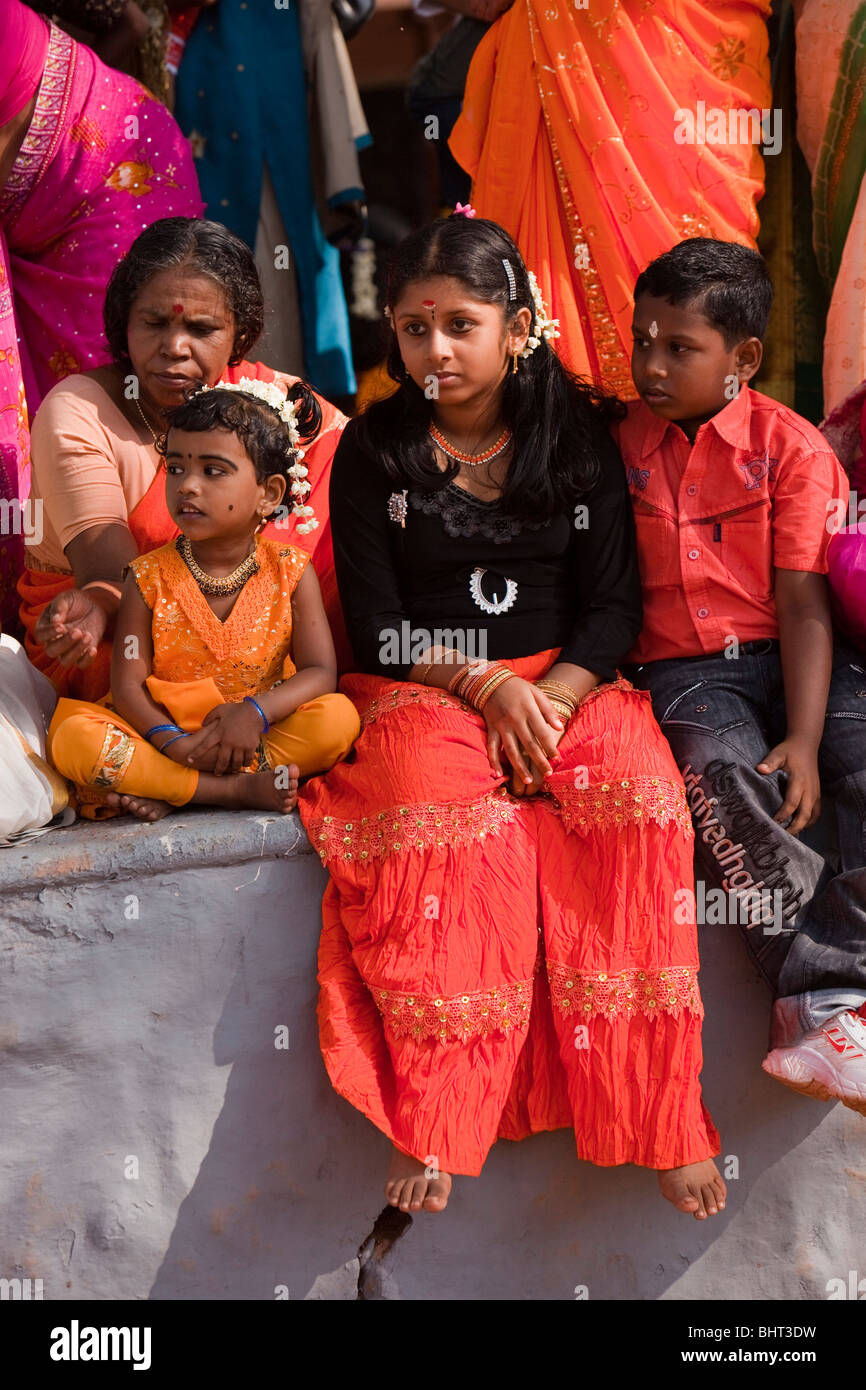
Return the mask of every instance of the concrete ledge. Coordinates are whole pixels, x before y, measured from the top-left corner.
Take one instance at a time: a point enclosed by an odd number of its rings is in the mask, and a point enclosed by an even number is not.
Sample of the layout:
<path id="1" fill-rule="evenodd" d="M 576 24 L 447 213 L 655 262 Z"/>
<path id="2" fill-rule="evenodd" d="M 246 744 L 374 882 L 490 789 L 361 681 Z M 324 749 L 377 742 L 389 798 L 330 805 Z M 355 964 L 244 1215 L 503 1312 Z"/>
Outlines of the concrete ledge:
<path id="1" fill-rule="evenodd" d="M 585 1287 L 590 1299 L 824 1299 L 829 1279 L 866 1276 L 866 1121 L 850 1111 L 797 1097 L 761 1073 L 770 1003 L 733 928 L 704 927 L 702 985 L 706 1004 L 704 1089 L 729 1161 L 737 1170 L 724 1216 L 702 1225 L 673 1211 L 657 1194 L 654 1174 L 636 1169 L 597 1170 L 575 1159 L 570 1131 L 495 1146 L 481 1179 L 459 1179 L 447 1214 L 410 1221 L 373 1281 L 358 1251 L 381 1209 L 387 1141 L 331 1090 L 319 1053 L 315 1014 L 319 904 L 326 877 L 296 818 L 190 810 L 152 826 L 125 820 L 71 828 L 0 854 L 0 1060 L 4 1101 L 0 1151 L 0 1277 L 42 1279 L 45 1299 L 274 1299 L 354 1300 L 362 1283 L 367 1297 L 415 1299 L 573 1299 Z M 287 1028 L 288 1049 L 274 1045 Z"/>

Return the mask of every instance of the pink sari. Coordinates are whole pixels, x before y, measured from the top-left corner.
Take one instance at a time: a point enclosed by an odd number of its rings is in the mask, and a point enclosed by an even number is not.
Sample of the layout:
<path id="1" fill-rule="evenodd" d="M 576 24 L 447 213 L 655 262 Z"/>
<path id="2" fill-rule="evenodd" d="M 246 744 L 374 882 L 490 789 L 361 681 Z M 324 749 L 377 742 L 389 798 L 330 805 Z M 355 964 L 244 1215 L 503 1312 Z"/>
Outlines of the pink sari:
<path id="1" fill-rule="evenodd" d="M 28 497 L 30 468 L 28 413 L 32 415 L 49 389 L 64 377 L 110 361 L 102 327 L 103 297 L 110 273 L 139 233 L 156 219 L 173 215 L 200 216 L 203 209 L 190 149 L 169 112 L 134 80 L 103 65 L 92 51 L 53 26 L 33 120 L 0 196 L 0 499 L 8 501 L 0 517 L 0 617 L 7 628 L 17 627 L 16 579 L 22 570 L 25 538 L 38 526 L 39 516 L 7 505 Z"/>

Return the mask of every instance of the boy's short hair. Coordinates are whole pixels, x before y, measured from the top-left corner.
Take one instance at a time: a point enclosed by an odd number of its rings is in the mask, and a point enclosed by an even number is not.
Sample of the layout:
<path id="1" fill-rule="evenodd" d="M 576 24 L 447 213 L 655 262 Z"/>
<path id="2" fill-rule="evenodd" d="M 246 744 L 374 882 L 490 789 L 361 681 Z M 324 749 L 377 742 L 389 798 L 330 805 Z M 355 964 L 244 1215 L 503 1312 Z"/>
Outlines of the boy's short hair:
<path id="1" fill-rule="evenodd" d="M 773 297 L 773 285 L 764 259 L 758 252 L 741 244 L 697 236 L 683 241 L 667 252 L 654 259 L 638 277 L 634 293 L 635 301 L 644 293 L 677 305 L 699 301 L 695 306 L 722 335 L 727 349 L 749 337 L 764 338 Z"/>

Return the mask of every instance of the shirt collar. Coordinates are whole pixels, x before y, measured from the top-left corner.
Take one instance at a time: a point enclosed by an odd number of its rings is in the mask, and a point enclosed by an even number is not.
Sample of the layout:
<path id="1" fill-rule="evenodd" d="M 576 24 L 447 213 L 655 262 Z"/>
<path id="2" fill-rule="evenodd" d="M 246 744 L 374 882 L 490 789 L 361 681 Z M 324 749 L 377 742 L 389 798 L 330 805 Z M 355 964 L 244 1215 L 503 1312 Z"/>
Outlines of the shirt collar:
<path id="1" fill-rule="evenodd" d="M 713 430 L 727 443 L 736 449 L 745 449 L 749 447 L 751 406 L 749 386 L 743 383 L 735 397 L 697 430 L 696 443 L 704 431 Z M 642 431 L 641 459 L 645 458 L 656 450 L 661 445 L 669 430 L 680 429 L 676 423 L 655 415 L 644 402 L 640 400 L 638 409 L 641 413 Z"/>

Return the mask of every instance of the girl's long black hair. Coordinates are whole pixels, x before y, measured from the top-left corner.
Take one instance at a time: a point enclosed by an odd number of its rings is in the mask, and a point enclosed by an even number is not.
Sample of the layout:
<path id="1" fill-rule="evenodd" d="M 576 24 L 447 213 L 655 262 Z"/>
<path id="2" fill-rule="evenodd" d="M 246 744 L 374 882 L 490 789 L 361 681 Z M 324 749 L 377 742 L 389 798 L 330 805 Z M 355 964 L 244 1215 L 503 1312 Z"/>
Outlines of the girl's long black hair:
<path id="1" fill-rule="evenodd" d="M 502 412 L 513 437 L 513 457 L 501 498 L 503 509 L 520 519 L 544 522 L 572 506 L 597 481 L 609 423 L 625 414 L 621 402 L 568 371 L 544 338 L 528 358 L 519 359 L 519 372 L 504 377 Z M 390 267 L 386 301 L 392 314 L 408 284 L 438 275 L 458 279 L 476 300 L 501 306 L 507 324 L 522 306 L 536 312 L 524 260 L 510 235 L 497 222 L 460 215 L 440 218 L 411 234 L 395 250 Z M 357 418 L 358 445 L 380 462 L 390 481 L 414 484 L 431 491 L 445 485 L 459 470 L 455 462 L 444 472 L 437 467 L 428 431 L 434 404 L 406 373 L 392 325 L 387 371 L 400 388 L 386 400 L 374 403 Z M 502 259 L 510 261 L 516 283 L 516 299 L 509 299 L 509 283 Z"/>

